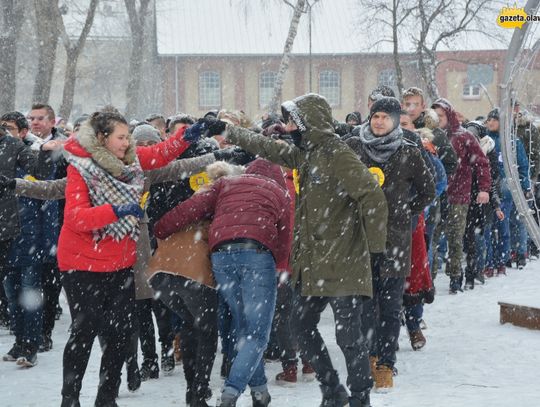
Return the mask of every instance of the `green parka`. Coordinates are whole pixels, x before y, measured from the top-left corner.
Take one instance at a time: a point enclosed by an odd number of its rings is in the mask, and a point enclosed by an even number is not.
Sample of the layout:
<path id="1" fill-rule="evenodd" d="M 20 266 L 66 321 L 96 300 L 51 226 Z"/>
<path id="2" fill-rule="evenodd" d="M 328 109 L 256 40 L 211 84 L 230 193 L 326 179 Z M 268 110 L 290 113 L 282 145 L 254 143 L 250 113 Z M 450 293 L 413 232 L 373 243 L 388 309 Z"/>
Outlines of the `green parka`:
<path id="1" fill-rule="evenodd" d="M 294 285 L 300 278 L 303 296 L 338 296 L 357 295 L 372 296 L 370 253 L 384 252 L 386 240 L 387 204 L 384 194 L 372 175 L 352 150 L 333 133 L 331 109 L 325 99 L 318 95 L 310 94 L 297 98 L 293 102 L 306 127 L 302 135 L 302 144 L 300 148 L 277 142 L 245 129 L 233 126 L 228 126 L 228 141 L 285 167 L 298 170 L 299 182 L 299 193 L 296 200 L 295 233 L 291 258 Z"/>

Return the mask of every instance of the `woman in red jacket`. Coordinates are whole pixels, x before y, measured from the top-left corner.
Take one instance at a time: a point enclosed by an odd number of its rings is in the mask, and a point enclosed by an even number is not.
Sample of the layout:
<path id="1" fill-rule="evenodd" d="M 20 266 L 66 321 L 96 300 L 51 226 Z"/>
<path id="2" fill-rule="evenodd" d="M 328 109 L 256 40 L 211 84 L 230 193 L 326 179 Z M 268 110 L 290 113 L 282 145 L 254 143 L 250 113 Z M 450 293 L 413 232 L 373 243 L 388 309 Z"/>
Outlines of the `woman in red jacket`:
<path id="1" fill-rule="evenodd" d="M 71 334 L 64 351 L 63 368 L 62 407 L 78 407 L 80 390 L 94 339 L 99 334 L 106 342 L 100 369 L 100 381 L 95 407 L 114 407 L 128 340 L 132 330 L 132 319 L 135 296 L 132 267 L 136 260 L 136 241 L 139 235 L 139 219 L 144 215 L 140 205 L 144 181 L 143 170 L 161 167 L 174 159 L 199 137 L 203 124 L 197 124 L 187 130 L 183 128 L 167 141 L 151 147 L 135 147 L 128 133 L 128 123 L 119 113 L 97 112 L 82 126 L 76 138 L 71 138 L 64 147 L 69 164 L 67 171 L 66 201 L 63 226 L 59 237 L 57 257 L 72 318 Z"/>

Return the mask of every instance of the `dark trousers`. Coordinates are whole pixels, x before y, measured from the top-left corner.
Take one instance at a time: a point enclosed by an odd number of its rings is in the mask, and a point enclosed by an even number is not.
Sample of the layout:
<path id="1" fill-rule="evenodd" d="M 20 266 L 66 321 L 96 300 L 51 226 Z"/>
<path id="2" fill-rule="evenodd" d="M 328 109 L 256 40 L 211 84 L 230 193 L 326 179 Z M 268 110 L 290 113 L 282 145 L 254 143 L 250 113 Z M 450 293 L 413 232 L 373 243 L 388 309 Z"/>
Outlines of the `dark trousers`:
<path id="1" fill-rule="evenodd" d="M 134 281 L 132 268 L 110 272 L 71 271 L 62 274 L 62 281 L 66 294 L 72 320 L 70 336 L 66 344 L 63 357 L 63 381 L 62 396 L 78 398 L 94 340 L 97 335 L 103 338 L 104 345 L 100 369 L 100 380 L 96 406 L 115 399 L 120 382 L 121 370 L 129 345 L 129 341 L 133 331 L 133 320 L 135 297 Z"/>
<path id="2" fill-rule="evenodd" d="M 366 392 L 370 391 L 372 384 L 368 353 L 366 342 L 361 329 L 362 323 L 361 319 L 362 309 L 365 297 L 359 296 L 327 297 L 301 296 L 300 283 L 295 287 L 294 296 L 294 304 L 295 318 L 298 328 L 297 332 L 300 350 L 305 358 L 310 362 L 316 373 L 317 378 L 322 385 L 334 389 L 339 383 L 338 373 L 334 368 L 326 346 L 317 327 L 321 314 L 329 303 L 334 315 L 336 341 L 345 358 L 348 374 L 347 383 L 353 397 L 363 398 Z"/>
<path id="3" fill-rule="evenodd" d="M 62 286 L 60 280 L 60 272 L 57 263 L 44 263 L 42 267 L 42 279 L 43 301 L 43 336 L 50 336 L 54 328 L 56 315 L 56 311 Z"/>
<path id="4" fill-rule="evenodd" d="M 7 259 L 13 239 L 7 240 L 0 240 L 0 325 L 5 325 L 6 327 L 9 323 L 8 304 L 8 300 L 4 288 L 3 282 L 7 275 L 8 270 L 7 265 Z"/>
<path id="5" fill-rule="evenodd" d="M 295 329 L 296 325 L 293 319 L 293 290 L 289 281 L 278 284 L 275 315 L 274 313 L 273 329 L 275 330 L 275 335 L 280 351 L 280 358 L 283 365 L 297 363 L 296 352 L 297 347 Z"/>
<path id="6" fill-rule="evenodd" d="M 400 319 L 400 315 L 403 298 L 405 278 L 398 277 L 394 278 L 389 278 L 381 277 L 378 265 L 372 265 L 373 298 L 366 300 L 363 310 L 362 319 L 362 327 L 363 333 L 367 339 L 370 355 L 378 357 L 378 364 L 393 367 L 396 360 L 396 349 L 398 341 L 401 324 Z"/>
<path id="7" fill-rule="evenodd" d="M 182 276 L 160 273 L 153 277 L 150 283 L 155 292 L 159 293 L 160 299 L 170 310 L 180 316 L 183 322 L 181 334 L 181 345 L 185 378 L 189 388 L 207 388 L 208 386 L 217 348 L 217 291 Z"/>

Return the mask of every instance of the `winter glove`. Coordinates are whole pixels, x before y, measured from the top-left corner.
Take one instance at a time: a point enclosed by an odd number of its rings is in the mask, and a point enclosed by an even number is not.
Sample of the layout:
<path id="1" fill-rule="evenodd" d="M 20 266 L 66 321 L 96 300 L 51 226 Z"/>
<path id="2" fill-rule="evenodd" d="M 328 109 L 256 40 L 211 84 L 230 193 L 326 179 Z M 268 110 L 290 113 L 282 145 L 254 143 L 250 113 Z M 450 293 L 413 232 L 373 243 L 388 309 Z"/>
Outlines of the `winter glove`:
<path id="1" fill-rule="evenodd" d="M 223 121 L 216 119 L 212 118 L 208 118 L 203 120 L 208 130 L 208 136 L 210 137 L 221 134 L 225 131 L 227 123 Z"/>
<path id="2" fill-rule="evenodd" d="M 6 192 L 15 190 L 16 184 L 16 180 L 12 178 L 9 178 L 3 175 L 0 175 L 0 197 L 4 196 Z"/>
<path id="3" fill-rule="evenodd" d="M 191 143 L 195 143 L 199 141 L 203 132 L 205 131 L 206 125 L 203 119 L 201 119 L 196 123 L 186 129 L 184 134 L 183 139 Z"/>
<path id="4" fill-rule="evenodd" d="M 254 160 L 256 157 L 238 147 L 232 147 L 228 148 L 214 151 L 213 153 L 217 161 L 225 161 L 230 162 L 237 165 L 244 165 Z"/>
<path id="5" fill-rule="evenodd" d="M 144 216 L 144 212 L 140 205 L 135 203 L 130 203 L 132 204 L 116 205 L 112 206 L 114 212 L 119 219 L 128 216 L 134 216 L 140 219 Z"/>

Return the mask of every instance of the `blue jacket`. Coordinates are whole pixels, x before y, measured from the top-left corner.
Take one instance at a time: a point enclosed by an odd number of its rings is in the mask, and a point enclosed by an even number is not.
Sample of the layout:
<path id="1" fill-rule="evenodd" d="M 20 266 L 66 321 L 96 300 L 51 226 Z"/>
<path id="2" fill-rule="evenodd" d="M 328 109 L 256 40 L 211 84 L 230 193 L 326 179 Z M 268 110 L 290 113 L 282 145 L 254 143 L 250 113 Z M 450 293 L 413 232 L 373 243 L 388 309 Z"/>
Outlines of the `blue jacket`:
<path id="1" fill-rule="evenodd" d="M 520 139 L 515 139 L 516 155 L 521 187 L 523 191 L 530 190 L 529 165 L 526 152 L 523 144 Z M 508 185 L 504 168 L 503 159 L 501 151 L 501 140 L 499 132 L 490 132 L 487 133 L 495 142 L 495 148 L 499 158 L 499 172 L 501 183 L 501 198 L 504 200 L 511 200 L 512 198 Z"/>
<path id="2" fill-rule="evenodd" d="M 8 266 L 13 267 L 24 267 L 36 265 L 43 262 L 42 235 L 42 213 L 41 209 L 42 201 L 40 200 L 21 197 L 17 199 L 19 208 L 20 228 L 20 234 L 13 240 L 8 257 Z M 23 178 L 28 174 L 23 170 L 17 167 L 16 174 L 17 178 Z"/>

